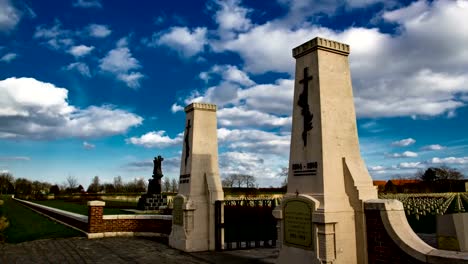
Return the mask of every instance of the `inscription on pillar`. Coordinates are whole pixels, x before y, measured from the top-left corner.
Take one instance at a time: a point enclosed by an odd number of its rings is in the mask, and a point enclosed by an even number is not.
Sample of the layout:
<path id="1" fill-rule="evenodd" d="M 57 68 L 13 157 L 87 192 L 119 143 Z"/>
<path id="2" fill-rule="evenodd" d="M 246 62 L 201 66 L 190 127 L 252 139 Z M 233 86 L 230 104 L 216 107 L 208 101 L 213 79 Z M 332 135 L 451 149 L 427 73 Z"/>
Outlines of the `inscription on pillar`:
<path id="1" fill-rule="evenodd" d="M 180 197 L 175 197 L 173 200 L 173 224 L 175 225 L 179 225 L 183 226 L 183 209 L 182 209 L 184 201 L 184 198 Z"/>
<path id="2" fill-rule="evenodd" d="M 311 204 L 299 199 L 293 199 L 287 201 L 284 207 L 284 244 L 290 246 L 304 249 L 309 250 L 313 250 L 312 208 Z"/>

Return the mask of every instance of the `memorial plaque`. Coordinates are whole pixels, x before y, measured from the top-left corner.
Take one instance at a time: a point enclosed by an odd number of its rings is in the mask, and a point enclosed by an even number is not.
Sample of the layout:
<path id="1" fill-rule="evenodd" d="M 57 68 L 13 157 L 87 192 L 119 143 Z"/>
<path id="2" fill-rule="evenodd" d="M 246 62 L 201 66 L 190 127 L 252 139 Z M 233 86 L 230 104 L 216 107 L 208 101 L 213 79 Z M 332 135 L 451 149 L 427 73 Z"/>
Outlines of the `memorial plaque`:
<path id="1" fill-rule="evenodd" d="M 286 202 L 284 208 L 284 243 L 289 246 L 296 247 L 308 250 L 313 250 L 312 219 L 312 205 L 304 200 L 294 199 Z"/>
<path id="2" fill-rule="evenodd" d="M 175 197 L 173 200 L 173 224 L 176 225 L 183 225 L 183 211 L 182 207 L 184 202 L 184 198 L 180 197 Z"/>

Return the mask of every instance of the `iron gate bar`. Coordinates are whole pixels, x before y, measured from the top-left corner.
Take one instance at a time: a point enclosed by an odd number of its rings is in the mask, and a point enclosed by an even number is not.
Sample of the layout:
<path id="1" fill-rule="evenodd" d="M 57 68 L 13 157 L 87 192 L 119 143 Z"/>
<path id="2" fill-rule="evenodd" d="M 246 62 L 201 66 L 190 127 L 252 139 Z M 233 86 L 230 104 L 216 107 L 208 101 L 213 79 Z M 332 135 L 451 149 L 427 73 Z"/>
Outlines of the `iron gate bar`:
<path id="1" fill-rule="evenodd" d="M 224 237 L 225 249 L 238 249 L 258 247 L 275 247 L 277 238 L 276 221 L 273 216 L 272 212 L 276 205 L 276 199 L 251 199 L 253 200 L 244 199 L 242 200 L 227 200 L 215 202 L 215 236 L 216 240 L 215 244 L 216 250 L 222 250 L 223 241 L 222 240 L 222 233 L 224 230 Z M 224 211 L 224 217 L 220 216 Z"/>

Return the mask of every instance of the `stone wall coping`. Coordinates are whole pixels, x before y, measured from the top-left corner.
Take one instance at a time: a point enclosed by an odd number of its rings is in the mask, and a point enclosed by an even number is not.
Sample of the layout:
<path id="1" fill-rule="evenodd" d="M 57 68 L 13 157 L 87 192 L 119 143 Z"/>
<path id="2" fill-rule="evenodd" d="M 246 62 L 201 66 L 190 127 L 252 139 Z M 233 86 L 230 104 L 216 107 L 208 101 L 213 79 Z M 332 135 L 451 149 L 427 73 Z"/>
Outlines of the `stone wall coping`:
<path id="1" fill-rule="evenodd" d="M 418 237 L 410 226 L 405 215 L 402 203 L 398 200 L 382 199 L 373 199 L 364 202 L 365 210 L 376 210 L 380 211 L 380 215 L 384 226 L 388 234 L 397 245 L 401 249 L 409 255 L 425 263 L 463 263 L 468 264 L 468 252 L 449 251 L 436 249 L 428 245 Z"/>
<path id="2" fill-rule="evenodd" d="M 87 238 L 90 239 L 95 239 L 107 237 L 131 237 L 135 236 L 144 237 L 166 237 L 169 235 L 159 233 L 151 232 L 102 232 L 100 233 L 87 233 Z"/>
<path id="3" fill-rule="evenodd" d="M 48 211 L 56 213 L 66 217 L 70 218 L 86 223 L 88 223 L 88 216 L 70 212 L 63 210 L 35 203 L 24 200 L 13 198 L 14 199 L 30 205 L 44 209 Z"/>
<path id="4" fill-rule="evenodd" d="M 297 59 L 299 57 L 318 49 L 324 50 L 346 56 L 350 53 L 350 49 L 349 45 L 345 44 L 335 41 L 319 37 L 317 37 L 304 43 L 300 45 L 292 50 L 293 57 Z"/>
<path id="5" fill-rule="evenodd" d="M 96 201 L 88 201 L 87 204 L 89 206 L 105 206 L 105 202 L 104 201 L 100 201 L 94 200 Z"/>
<path id="6" fill-rule="evenodd" d="M 214 104 L 204 103 L 191 103 L 191 104 L 185 107 L 184 111 L 187 113 L 196 109 L 197 110 L 211 111 L 216 112 L 217 108 L 218 107 Z"/>
<path id="7" fill-rule="evenodd" d="M 172 220 L 172 215 L 147 215 L 149 214 L 141 215 L 135 214 L 131 215 L 103 215 L 103 219 L 106 220 L 125 219 L 147 219 L 166 220 Z"/>

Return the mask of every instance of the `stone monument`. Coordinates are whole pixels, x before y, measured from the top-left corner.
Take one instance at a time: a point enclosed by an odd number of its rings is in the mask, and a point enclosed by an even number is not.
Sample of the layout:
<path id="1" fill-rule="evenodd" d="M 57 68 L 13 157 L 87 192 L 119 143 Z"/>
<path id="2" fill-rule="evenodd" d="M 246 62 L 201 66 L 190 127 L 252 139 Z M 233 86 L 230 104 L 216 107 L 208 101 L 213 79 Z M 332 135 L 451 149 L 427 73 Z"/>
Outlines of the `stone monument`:
<path id="1" fill-rule="evenodd" d="M 363 201 L 377 198 L 377 192 L 360 154 L 348 57 L 350 51 L 348 45 L 317 37 L 293 49 L 293 56 L 296 60 L 293 115 L 287 194 L 278 208 L 274 212 L 275 217 L 280 220 L 280 229 L 279 233 L 281 250 L 276 263 L 367 263 L 365 222 Z"/>
<path id="2" fill-rule="evenodd" d="M 186 116 L 186 122 L 182 152 L 178 195 L 173 200 L 173 220 L 172 231 L 169 238 L 169 245 L 180 250 L 191 252 L 213 250 L 215 249 L 215 225 L 214 204 L 216 200 L 223 200 L 224 196 L 219 173 L 218 158 L 216 105 L 201 103 L 192 103 L 185 108 Z"/>
<path id="3" fill-rule="evenodd" d="M 166 208 L 167 204 L 167 196 L 161 194 L 161 178 L 163 177 L 162 170 L 162 162 L 164 159 L 160 156 L 154 158 L 153 163 L 154 167 L 153 168 L 153 172 L 152 179 L 149 179 L 148 188 L 147 193 L 141 196 L 138 202 L 137 207 L 139 210 L 152 211 Z"/>

